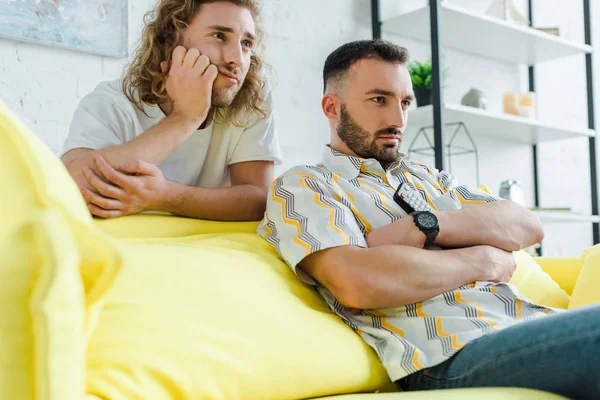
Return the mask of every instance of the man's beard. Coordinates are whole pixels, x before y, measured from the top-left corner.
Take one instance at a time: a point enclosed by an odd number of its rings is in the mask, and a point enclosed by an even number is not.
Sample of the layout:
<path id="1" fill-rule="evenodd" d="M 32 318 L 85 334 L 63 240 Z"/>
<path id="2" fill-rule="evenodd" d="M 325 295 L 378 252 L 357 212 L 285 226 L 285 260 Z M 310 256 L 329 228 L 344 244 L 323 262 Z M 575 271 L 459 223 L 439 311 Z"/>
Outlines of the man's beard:
<path id="1" fill-rule="evenodd" d="M 402 133 L 399 129 L 388 128 L 377 131 L 373 134 L 365 130 L 354 121 L 347 110 L 344 104 L 341 105 L 341 120 L 337 129 L 337 133 L 340 139 L 355 153 L 360 157 L 365 159 L 372 158 L 384 164 L 388 164 L 394 162 L 399 158 Z M 376 141 L 378 137 L 384 135 L 389 135 L 391 134 L 398 135 L 399 139 L 398 144 L 387 143 L 381 144 Z"/>
<path id="2" fill-rule="evenodd" d="M 239 81 L 237 85 L 231 85 L 215 86 L 213 82 L 213 85 L 211 103 L 212 107 L 220 108 L 229 107 L 232 103 L 240 91 L 243 86 L 246 77 L 242 75 L 241 71 L 233 69 L 227 66 L 223 66 L 218 69 L 224 69 L 238 77 Z M 218 75 L 217 80 L 220 79 Z"/>
<path id="3" fill-rule="evenodd" d="M 213 87 L 211 102 L 212 107 L 221 108 L 227 107 L 231 105 L 236 96 L 239 92 L 241 88 L 223 87 Z"/>

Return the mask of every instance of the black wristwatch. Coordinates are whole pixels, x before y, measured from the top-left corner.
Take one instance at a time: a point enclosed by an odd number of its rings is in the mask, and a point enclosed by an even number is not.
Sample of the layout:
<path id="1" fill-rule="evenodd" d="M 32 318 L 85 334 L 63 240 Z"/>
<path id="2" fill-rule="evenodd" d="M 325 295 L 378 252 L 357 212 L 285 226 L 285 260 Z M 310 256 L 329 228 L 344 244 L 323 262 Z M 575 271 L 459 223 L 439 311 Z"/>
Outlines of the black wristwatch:
<path id="1" fill-rule="evenodd" d="M 426 236 L 426 240 L 424 244 L 424 248 L 430 246 L 434 241 L 439 233 L 439 226 L 437 217 L 432 213 L 428 211 L 418 211 L 411 213 L 415 224 Z"/>

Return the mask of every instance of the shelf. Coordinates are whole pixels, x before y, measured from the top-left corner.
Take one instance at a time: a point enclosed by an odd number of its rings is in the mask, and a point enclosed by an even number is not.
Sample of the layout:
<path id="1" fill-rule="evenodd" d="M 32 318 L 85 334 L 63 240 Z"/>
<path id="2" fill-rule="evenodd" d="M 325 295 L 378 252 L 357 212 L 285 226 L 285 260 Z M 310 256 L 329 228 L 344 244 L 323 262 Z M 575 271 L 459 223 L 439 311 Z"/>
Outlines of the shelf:
<path id="1" fill-rule="evenodd" d="M 557 211 L 535 211 L 534 213 L 539 217 L 542 222 L 552 223 L 565 222 L 586 222 L 591 223 L 596 222 L 596 223 L 600 222 L 600 216 L 585 215 L 581 214 L 577 214 L 569 212 Z"/>
<path id="2" fill-rule="evenodd" d="M 540 62 L 578 54 L 591 53 L 593 47 L 581 43 L 577 43 L 528 27 L 524 27 L 489 16 L 478 14 L 443 2 L 440 6 L 439 18 L 440 24 L 440 36 L 443 46 L 484 57 L 512 63 L 531 65 Z M 395 34 L 419 41 L 430 42 L 429 5 L 416 10 L 383 20 L 382 25 L 382 32 Z"/>
<path id="3" fill-rule="evenodd" d="M 552 124 L 544 123 L 538 120 L 512 115 L 491 112 L 477 108 L 454 104 L 446 104 L 444 108 L 444 123 L 463 122 L 468 130 L 475 136 L 488 136 L 520 143 L 535 144 L 542 142 L 554 141 L 572 138 L 595 136 L 595 131 L 587 129 L 576 129 L 569 127 L 558 127 Z M 433 126 L 433 107 L 430 105 L 409 110 L 407 134 L 413 134 L 422 127 Z"/>

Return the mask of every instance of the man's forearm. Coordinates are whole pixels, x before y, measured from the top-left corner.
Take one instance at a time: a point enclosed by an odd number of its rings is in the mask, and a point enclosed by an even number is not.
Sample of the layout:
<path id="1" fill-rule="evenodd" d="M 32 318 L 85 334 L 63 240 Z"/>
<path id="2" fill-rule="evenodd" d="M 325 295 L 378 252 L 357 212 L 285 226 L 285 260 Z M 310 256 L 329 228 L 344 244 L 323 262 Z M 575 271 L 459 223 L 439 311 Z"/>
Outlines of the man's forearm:
<path id="1" fill-rule="evenodd" d="M 247 184 L 216 188 L 207 188 L 183 185 L 171 181 L 171 188 L 169 197 L 166 201 L 162 211 L 194 218 L 227 221 L 258 221 L 264 216 L 268 188 L 264 188 Z"/>
<path id="2" fill-rule="evenodd" d="M 301 267 L 316 278 L 325 286 L 346 306 L 361 309 L 398 307 L 422 301 L 478 280 L 494 280 L 496 271 L 493 266 L 493 260 L 489 259 L 487 245 L 470 248 L 439 251 L 419 249 L 412 247 L 394 245 L 366 249 L 350 246 L 346 246 L 325 250 L 321 256 L 317 253 L 302 262 Z M 328 266 L 319 269 L 318 264 Z"/>
<path id="3" fill-rule="evenodd" d="M 66 153 L 63 157 L 63 161 L 72 174 L 85 167 L 91 167 L 94 153 L 100 153 L 111 165 L 115 166 L 123 162 L 133 160 L 140 160 L 159 165 L 179 148 L 197 129 L 202 122 L 185 120 L 177 115 L 173 114 L 130 141 L 119 145 L 86 152 L 79 152 L 75 151 Z"/>
<path id="4" fill-rule="evenodd" d="M 508 251 L 517 251 L 542 241 L 544 235 L 542 225 L 539 219 L 534 213 L 511 201 L 505 200 L 472 207 L 458 211 L 441 212 L 439 217 L 440 231 L 436 243 L 443 247 L 463 247 L 487 244 Z"/>
<path id="5" fill-rule="evenodd" d="M 439 223 L 440 231 L 435 241 L 437 245 L 447 248 L 458 248 L 482 245 L 489 245 L 508 251 L 516 251 L 539 242 L 543 239 L 543 228 L 538 218 L 530 211 L 510 201 L 499 201 L 454 211 L 441 211 L 436 213 Z M 412 217 L 407 217 L 386 226 L 374 230 L 366 237 L 370 246 L 376 246 L 398 244 L 423 248 L 425 237 L 414 224 Z"/>

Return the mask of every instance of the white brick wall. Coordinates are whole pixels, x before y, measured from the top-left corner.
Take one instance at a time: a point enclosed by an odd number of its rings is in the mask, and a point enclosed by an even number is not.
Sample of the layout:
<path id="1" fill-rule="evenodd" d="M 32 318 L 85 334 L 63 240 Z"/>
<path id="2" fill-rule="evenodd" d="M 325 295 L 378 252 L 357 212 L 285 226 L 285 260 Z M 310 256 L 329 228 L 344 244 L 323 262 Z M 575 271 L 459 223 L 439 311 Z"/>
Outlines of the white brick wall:
<path id="1" fill-rule="evenodd" d="M 317 162 L 329 137 L 327 124 L 320 109 L 322 65 L 327 55 L 336 47 L 348 41 L 371 37 L 370 0 L 263 0 L 268 52 L 267 59 L 277 71 L 276 118 L 286 164 L 277 169 L 278 173 L 296 164 Z M 0 96 L 11 105 L 57 154 L 61 151 L 72 113 L 81 98 L 92 90 L 99 81 L 120 77 L 124 61 L 81 53 L 0 39 Z M 539 145 L 542 206 L 568 205 L 581 212 L 590 212 L 587 140 L 576 140 Z M 586 127 L 585 79 L 582 56 L 538 65 L 537 91 L 540 119 Z M 526 68 L 491 61 L 444 49 L 445 62 L 450 68 L 445 95 L 448 101 L 459 102 L 463 94 L 473 86 L 483 89 L 487 94 L 490 108 L 500 109 L 502 91 L 516 89 L 526 89 Z M 518 178 L 527 192 L 529 204 L 533 204 L 531 147 L 482 138 L 472 131 L 480 151 L 482 181 L 496 192 L 502 179 Z M 581 1 L 534 0 L 536 24 L 540 26 L 559 26 L 566 38 L 583 41 L 582 9 Z M 591 243 L 591 227 L 588 223 L 547 225 L 546 255 L 576 254 Z M 143 14 L 154 4 L 154 0 L 130 0 L 130 50 L 139 37 Z M 473 184 L 475 180 L 473 156 L 464 156 L 453 159 L 454 171 L 464 182 Z M 426 0 L 383 0 L 383 14 L 421 5 Z M 398 37 L 386 37 L 408 47 L 415 59 L 425 59 L 429 54 L 428 46 Z M 491 0 L 451 0 L 452 3 L 478 11 L 484 11 Z M 594 43 L 600 46 L 600 30 L 594 33 Z M 593 8 L 593 21 L 599 21 L 600 11 Z M 600 87 L 600 73 L 596 73 L 596 88 Z M 596 89 L 596 104 L 600 104 L 600 91 Z M 600 59 L 595 59 L 596 72 L 600 66 Z"/>

